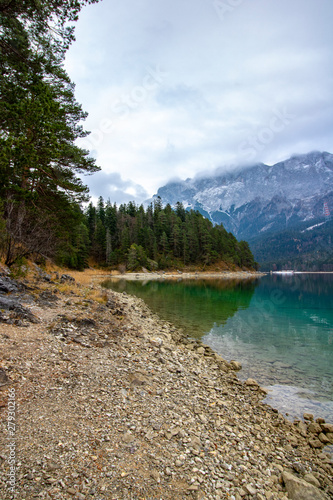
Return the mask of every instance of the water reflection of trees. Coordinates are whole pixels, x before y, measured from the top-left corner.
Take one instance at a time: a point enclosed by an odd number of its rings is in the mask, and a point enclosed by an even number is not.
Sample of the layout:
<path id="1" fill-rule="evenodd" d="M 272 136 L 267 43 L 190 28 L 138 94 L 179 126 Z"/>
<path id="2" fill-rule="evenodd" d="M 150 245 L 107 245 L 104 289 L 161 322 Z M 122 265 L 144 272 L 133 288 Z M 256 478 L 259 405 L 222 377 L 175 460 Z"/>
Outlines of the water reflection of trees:
<path id="1" fill-rule="evenodd" d="M 254 348 L 260 359 L 260 353 L 267 357 L 270 352 L 273 358 L 288 359 L 298 359 L 303 364 L 318 370 L 327 370 L 331 374 L 333 363 L 333 345 L 332 341 L 333 323 L 333 309 L 332 305 L 333 275 L 298 275 L 296 276 L 276 276 L 262 280 L 254 295 L 249 308 L 245 311 L 241 311 L 233 318 L 228 321 L 225 327 L 217 325 L 214 329 L 214 334 L 222 337 L 226 335 L 235 343 L 243 345 L 243 349 Z"/>
<path id="2" fill-rule="evenodd" d="M 296 291 L 300 289 L 305 292 L 312 293 L 316 295 L 319 294 L 326 293 L 328 287 L 333 288 L 333 273 L 320 273 L 316 274 L 308 273 L 303 274 L 285 275 L 279 275 L 273 274 L 270 281 L 265 281 L 265 285 L 270 288 L 278 285 L 282 289 Z"/>
<path id="3" fill-rule="evenodd" d="M 173 281 L 165 279 L 145 282 L 120 280 L 104 283 L 104 286 L 109 287 L 116 291 L 124 291 L 142 298 L 154 312 L 158 313 L 163 319 L 173 322 L 177 327 L 181 327 L 190 335 L 199 337 L 212 328 L 215 323 L 223 324 L 240 309 L 246 309 L 250 303 L 255 289 L 258 284 L 258 279 L 239 280 L 235 279 L 204 279 Z"/>

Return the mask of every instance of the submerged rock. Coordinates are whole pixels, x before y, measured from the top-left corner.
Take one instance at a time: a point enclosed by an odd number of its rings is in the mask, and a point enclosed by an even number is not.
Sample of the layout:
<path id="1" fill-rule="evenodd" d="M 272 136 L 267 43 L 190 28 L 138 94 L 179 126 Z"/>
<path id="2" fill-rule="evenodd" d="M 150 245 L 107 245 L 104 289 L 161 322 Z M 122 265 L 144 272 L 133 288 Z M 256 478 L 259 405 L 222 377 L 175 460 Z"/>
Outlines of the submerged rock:
<path id="1" fill-rule="evenodd" d="M 231 360 L 230 363 L 229 363 L 232 370 L 238 371 L 242 369 L 242 367 L 241 363 L 234 360 Z"/>

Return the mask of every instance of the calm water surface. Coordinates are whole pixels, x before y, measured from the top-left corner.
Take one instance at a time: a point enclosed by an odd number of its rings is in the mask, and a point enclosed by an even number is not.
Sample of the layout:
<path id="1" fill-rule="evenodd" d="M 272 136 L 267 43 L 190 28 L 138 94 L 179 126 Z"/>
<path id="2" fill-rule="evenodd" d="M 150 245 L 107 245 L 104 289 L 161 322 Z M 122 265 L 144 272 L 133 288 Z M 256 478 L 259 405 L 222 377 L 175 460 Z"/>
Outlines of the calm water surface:
<path id="1" fill-rule="evenodd" d="M 302 274 L 298 275 L 270 275 L 254 280 L 199 280 L 130 282 L 123 280 L 104 283 L 107 287 L 139 296 L 162 318 L 184 329 L 189 335 L 199 338 L 228 360 L 235 359 L 242 363 L 243 368 L 239 374 L 240 379 L 254 378 L 271 392 L 265 401 L 291 417 L 300 416 L 307 411 L 333 422 L 333 274 Z"/>

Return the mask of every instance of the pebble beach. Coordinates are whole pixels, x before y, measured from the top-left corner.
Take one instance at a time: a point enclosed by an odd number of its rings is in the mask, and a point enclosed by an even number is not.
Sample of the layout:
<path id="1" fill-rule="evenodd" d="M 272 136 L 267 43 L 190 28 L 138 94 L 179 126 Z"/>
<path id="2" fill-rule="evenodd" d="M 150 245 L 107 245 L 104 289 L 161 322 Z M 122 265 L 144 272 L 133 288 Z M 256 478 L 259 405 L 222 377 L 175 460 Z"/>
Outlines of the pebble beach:
<path id="1" fill-rule="evenodd" d="M 68 278 L 61 279 L 56 273 L 47 280 L 39 275 L 17 287 L 18 293 L 11 293 L 32 316 L 22 318 L 12 308 L 2 313 L 0 348 L 2 354 L 0 369 L 0 417 L 1 421 L 0 454 L 0 499 L 20 498 L 116 500 L 121 499 L 227 499 L 240 500 L 333 499 L 333 463 L 324 446 L 333 442 L 333 424 L 307 414 L 292 423 L 263 401 L 267 392 L 253 379 L 239 380 L 237 373 L 241 367 L 236 360 L 229 363 L 200 341 L 189 337 L 152 313 L 142 300 L 124 293 L 105 291 L 95 282 L 87 287 Z M 6 453 L 8 402 L 13 393 L 17 404 L 15 446 L 15 494 L 8 489 L 9 460 Z"/>

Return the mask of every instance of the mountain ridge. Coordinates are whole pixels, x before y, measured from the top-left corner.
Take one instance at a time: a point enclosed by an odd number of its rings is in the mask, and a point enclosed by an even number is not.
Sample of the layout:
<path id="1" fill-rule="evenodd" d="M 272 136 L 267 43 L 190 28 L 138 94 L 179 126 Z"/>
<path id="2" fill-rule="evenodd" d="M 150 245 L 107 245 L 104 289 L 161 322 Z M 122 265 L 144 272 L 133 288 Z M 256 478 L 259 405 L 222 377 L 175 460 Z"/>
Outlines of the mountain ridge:
<path id="1" fill-rule="evenodd" d="M 222 223 L 227 231 L 231 232 L 239 239 L 245 239 L 251 243 L 267 235 L 298 228 L 316 223 L 325 222 L 324 207 L 325 203 L 329 213 L 333 213 L 333 154 L 326 152 L 314 151 L 306 154 L 296 155 L 270 166 L 260 163 L 230 172 L 219 172 L 215 175 L 203 176 L 183 181 L 173 181 L 160 188 L 154 198 L 159 196 L 163 204 L 169 203 L 173 207 L 178 201 L 182 202 L 185 208 L 197 210 L 216 224 Z"/>

